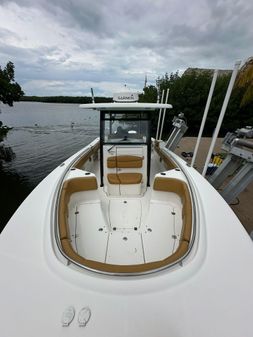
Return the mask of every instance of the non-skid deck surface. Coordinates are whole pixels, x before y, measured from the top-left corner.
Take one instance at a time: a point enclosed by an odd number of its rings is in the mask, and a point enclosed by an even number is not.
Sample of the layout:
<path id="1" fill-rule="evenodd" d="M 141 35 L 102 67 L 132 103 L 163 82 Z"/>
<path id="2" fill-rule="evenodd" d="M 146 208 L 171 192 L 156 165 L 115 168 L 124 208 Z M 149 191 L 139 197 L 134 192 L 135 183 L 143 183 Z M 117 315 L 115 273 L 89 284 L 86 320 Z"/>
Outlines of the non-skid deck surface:
<path id="1" fill-rule="evenodd" d="M 110 232 L 108 244 L 108 249 L 106 258 L 106 262 L 108 263 L 124 265 L 125 264 L 140 264 L 144 263 L 143 250 L 141 236 L 141 232 L 135 232 L 132 230 L 120 230 L 118 231 Z"/>
<path id="2" fill-rule="evenodd" d="M 145 258 L 145 262 L 150 262 L 164 259 L 166 257 L 172 254 L 178 246 L 181 227 L 180 224 L 180 209 L 171 205 L 167 202 L 155 201 L 151 201 L 148 217 L 146 223 L 143 227 L 144 230 L 142 235 L 143 237 L 143 242 Z"/>
<path id="3" fill-rule="evenodd" d="M 85 257 L 85 258 L 97 261 L 105 262 L 105 254 L 107 247 L 108 233 L 108 229 L 104 221 L 103 215 L 101 211 L 100 202 L 98 202 L 78 204 L 75 211 L 76 219 L 76 247 L 78 254 Z"/>
<path id="4" fill-rule="evenodd" d="M 140 199 L 135 200 L 129 199 L 122 200 L 120 199 L 113 199 L 109 201 L 109 215 L 111 228 L 123 228 L 125 229 L 130 228 L 134 229 L 134 227 L 140 228 L 141 220 L 142 208 Z"/>
<path id="5" fill-rule="evenodd" d="M 167 201 L 163 201 L 151 200 L 149 204 L 145 198 L 140 198 L 112 199 L 108 200 L 108 207 L 102 207 L 107 210 L 107 214 L 103 214 L 100 201 L 78 203 L 71 211 L 72 229 L 75 239 L 72 243 L 78 254 L 92 260 L 114 264 L 138 264 L 161 260 L 172 254 L 178 246 L 182 223 L 181 216 L 181 206 Z"/>

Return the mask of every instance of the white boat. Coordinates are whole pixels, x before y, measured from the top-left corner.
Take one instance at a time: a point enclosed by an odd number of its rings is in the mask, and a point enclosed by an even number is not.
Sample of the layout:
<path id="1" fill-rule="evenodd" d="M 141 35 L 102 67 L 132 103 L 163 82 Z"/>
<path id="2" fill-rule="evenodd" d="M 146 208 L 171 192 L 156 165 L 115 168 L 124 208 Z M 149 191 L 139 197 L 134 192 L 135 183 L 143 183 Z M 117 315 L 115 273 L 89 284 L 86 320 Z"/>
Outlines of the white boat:
<path id="1" fill-rule="evenodd" d="M 81 105 L 82 108 L 100 110 L 100 137 L 65 161 L 40 183 L 15 213 L 0 236 L 0 264 L 1 268 L 0 287 L 1 295 L 0 324 L 2 337 L 55 336 L 183 336 L 252 337 L 253 272 L 252 268 L 253 254 L 252 241 L 233 212 L 215 189 L 192 167 L 166 148 L 165 144 L 151 139 L 151 116 L 162 108 L 171 108 L 170 104 L 160 104 L 131 102 L 136 97 L 120 97 L 121 102 Z"/>

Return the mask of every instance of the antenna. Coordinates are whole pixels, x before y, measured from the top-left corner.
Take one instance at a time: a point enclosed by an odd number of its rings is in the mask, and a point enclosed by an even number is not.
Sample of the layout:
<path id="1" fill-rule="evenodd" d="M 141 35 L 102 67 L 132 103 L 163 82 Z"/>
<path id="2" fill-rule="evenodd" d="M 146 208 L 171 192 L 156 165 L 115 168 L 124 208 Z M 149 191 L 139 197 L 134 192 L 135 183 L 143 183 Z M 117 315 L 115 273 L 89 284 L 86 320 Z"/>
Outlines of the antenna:
<path id="1" fill-rule="evenodd" d="M 144 87 L 145 89 L 147 86 L 147 74 L 145 74 Z"/>
<path id="2" fill-rule="evenodd" d="M 93 103 L 95 103 L 94 95 L 93 88 L 91 88 L 92 104 Z"/>

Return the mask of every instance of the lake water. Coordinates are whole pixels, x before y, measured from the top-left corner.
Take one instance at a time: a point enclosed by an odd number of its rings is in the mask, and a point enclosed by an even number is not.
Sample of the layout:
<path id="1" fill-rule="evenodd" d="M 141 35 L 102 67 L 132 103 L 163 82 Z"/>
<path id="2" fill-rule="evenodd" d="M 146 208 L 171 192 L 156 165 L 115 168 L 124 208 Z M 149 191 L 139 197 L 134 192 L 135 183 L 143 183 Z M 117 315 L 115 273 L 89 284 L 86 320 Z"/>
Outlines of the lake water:
<path id="1" fill-rule="evenodd" d="M 20 204 L 24 199 L 45 176 L 66 159 L 86 145 L 99 135 L 99 113 L 92 110 L 81 110 L 77 104 L 62 104 L 27 102 L 18 102 L 12 107 L 0 104 L 0 120 L 5 124 L 14 128 L 9 131 L 2 144 L 6 147 L 11 147 L 15 155 L 14 159 L 8 162 L 0 160 L 0 186 L 1 190 L 0 197 L 0 231 Z"/>

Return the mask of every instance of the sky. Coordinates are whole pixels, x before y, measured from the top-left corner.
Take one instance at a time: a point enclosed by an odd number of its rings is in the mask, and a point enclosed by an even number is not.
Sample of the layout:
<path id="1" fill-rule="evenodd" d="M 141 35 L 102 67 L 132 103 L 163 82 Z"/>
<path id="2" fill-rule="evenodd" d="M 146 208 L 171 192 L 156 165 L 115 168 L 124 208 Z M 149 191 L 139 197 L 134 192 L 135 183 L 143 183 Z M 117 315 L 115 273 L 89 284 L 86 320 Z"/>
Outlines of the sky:
<path id="1" fill-rule="evenodd" d="M 143 90 L 145 75 L 147 75 L 148 85 L 154 85 L 158 76 L 177 71 L 181 73 L 189 67 L 232 69 L 236 60 L 244 61 L 253 54 L 253 1 L 245 0 L 126 0 L 15 0 L 0 0 L 0 64 L 3 68 L 8 61 L 15 63 L 15 78 L 27 95 L 60 95 L 81 96 L 90 95 L 91 86 L 97 96 L 111 96 L 115 92 L 124 90 L 125 83 L 130 90 Z"/>

